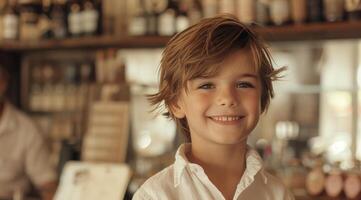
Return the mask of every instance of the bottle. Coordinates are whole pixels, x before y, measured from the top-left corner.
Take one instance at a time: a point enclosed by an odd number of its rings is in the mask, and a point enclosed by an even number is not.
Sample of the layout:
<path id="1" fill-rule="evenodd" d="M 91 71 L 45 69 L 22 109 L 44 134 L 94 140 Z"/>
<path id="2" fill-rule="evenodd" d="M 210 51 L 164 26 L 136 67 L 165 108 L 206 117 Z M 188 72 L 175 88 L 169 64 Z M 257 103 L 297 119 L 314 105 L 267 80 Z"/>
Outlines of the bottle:
<path id="1" fill-rule="evenodd" d="M 270 23 L 270 8 L 268 0 L 257 0 L 256 5 L 256 23 L 262 25 L 266 25 Z"/>
<path id="2" fill-rule="evenodd" d="M 136 7 L 137 9 L 134 14 L 131 18 L 129 23 L 128 32 L 129 35 L 137 36 L 141 35 L 145 35 L 147 31 L 146 17 L 145 15 L 144 4 L 141 4 L 140 0 L 139 2 L 138 0 L 138 4 Z"/>
<path id="3" fill-rule="evenodd" d="M 54 83 L 55 70 L 53 65 L 49 63 L 48 63 L 43 66 L 42 71 L 44 79 L 44 83 L 43 87 L 41 100 L 42 100 L 40 111 L 48 112 L 53 110 L 53 107 Z"/>
<path id="4" fill-rule="evenodd" d="M 65 73 L 64 71 L 65 76 L 65 78 L 64 76 L 66 86 L 65 87 L 65 92 L 66 98 L 65 103 L 65 107 L 67 111 L 73 111 L 76 109 L 77 97 L 77 78 L 76 80 L 77 72 L 75 63 L 73 63 L 66 66 L 64 67 Z"/>
<path id="5" fill-rule="evenodd" d="M 52 33 L 52 29 L 51 24 L 52 23 L 50 15 L 51 15 L 51 7 L 52 3 L 51 0 L 43 0 L 42 5 L 41 12 L 39 18 L 38 26 L 39 30 L 39 34 L 40 38 L 44 38 L 46 39 L 51 38 L 53 37 Z"/>
<path id="6" fill-rule="evenodd" d="M 54 74 L 52 82 L 52 86 L 53 90 L 51 95 L 52 103 L 52 107 L 51 105 L 52 111 L 54 111 L 61 112 L 65 110 L 65 97 L 66 99 L 65 91 L 64 72 L 64 68 L 65 68 L 63 64 L 54 63 L 53 66 Z"/>
<path id="7" fill-rule="evenodd" d="M 190 23 L 190 21 L 188 15 L 188 8 L 187 4 L 183 1 L 182 0 L 179 4 L 179 5 L 176 17 L 176 32 L 180 32 L 184 30 L 189 27 Z"/>
<path id="8" fill-rule="evenodd" d="M 193 0 L 189 7 L 188 14 L 190 25 L 194 25 L 194 24 L 199 22 L 203 17 L 203 11 L 202 2 L 201 4 L 200 0 Z M 210 6 L 212 6 L 211 4 Z"/>
<path id="9" fill-rule="evenodd" d="M 19 31 L 19 15 L 16 6 L 16 1 L 12 0 L 8 0 L 4 12 L 2 19 L 3 27 L 3 39 L 9 40 L 13 40 L 18 39 Z"/>
<path id="10" fill-rule="evenodd" d="M 237 15 L 240 21 L 244 23 L 249 25 L 255 22 L 256 20 L 256 1 L 252 0 L 241 0 L 237 1 Z"/>
<path id="11" fill-rule="evenodd" d="M 66 4 L 64 0 L 54 0 L 54 2 L 52 4 L 50 12 L 50 17 L 52 25 L 51 24 L 52 32 L 52 36 L 57 39 L 62 39 L 66 37 L 67 35 L 67 29 L 66 22 L 67 18 L 66 11 Z"/>
<path id="12" fill-rule="evenodd" d="M 308 21 L 313 22 L 319 22 L 323 20 L 323 5 L 322 0 L 307 0 L 307 5 L 308 17 Z"/>
<path id="13" fill-rule="evenodd" d="M 272 22 L 276 25 L 281 25 L 285 24 L 289 21 L 290 15 L 289 4 L 288 0 L 272 0 L 270 6 L 270 14 Z"/>
<path id="14" fill-rule="evenodd" d="M 82 27 L 82 17 L 81 6 L 78 0 L 72 0 L 71 2 L 70 0 L 68 11 L 68 28 L 69 34 L 73 37 L 79 37 L 82 33 L 83 32 Z"/>
<path id="15" fill-rule="evenodd" d="M 22 0 L 18 1 L 19 5 L 19 13 L 20 18 L 19 31 L 19 36 L 21 40 L 35 40 L 40 38 L 40 34 L 41 34 L 39 29 L 38 26 L 40 15 L 42 11 L 42 2 L 39 0 Z"/>
<path id="16" fill-rule="evenodd" d="M 352 20 L 357 20 L 361 19 L 361 1 L 347 0 L 345 0 L 345 8 L 347 15 L 348 20 L 354 21 Z"/>
<path id="17" fill-rule="evenodd" d="M 147 7 L 145 10 L 146 26 L 146 34 L 149 35 L 158 35 L 158 26 L 159 26 L 158 22 L 159 16 L 159 12 L 157 8 L 158 6 L 156 2 L 151 2 L 151 4 L 148 9 Z"/>
<path id="18" fill-rule="evenodd" d="M 173 0 L 168 0 L 167 6 L 165 10 L 159 15 L 159 24 L 158 31 L 159 35 L 168 36 L 173 35 L 176 31 L 175 23 L 176 13 L 176 8 L 177 6 L 175 1 Z"/>
<path id="19" fill-rule="evenodd" d="M 305 22 L 307 18 L 307 0 L 292 0 L 291 3 L 291 7 L 292 21 L 296 24 L 300 24 Z"/>
<path id="20" fill-rule="evenodd" d="M 95 7 L 95 2 L 92 0 L 85 0 L 83 4 L 83 9 L 81 13 L 82 20 L 81 25 L 82 23 L 82 30 L 85 35 L 95 35 L 98 33 L 99 27 L 98 28 L 99 22 L 99 16 L 100 16 L 99 12 Z"/>
<path id="21" fill-rule="evenodd" d="M 35 66 L 31 68 L 31 81 L 30 92 L 28 100 L 28 106 L 29 110 L 33 111 L 37 111 L 41 110 L 42 94 L 42 84 L 43 86 L 42 79 L 42 70 L 40 66 Z"/>
<path id="22" fill-rule="evenodd" d="M 236 9 L 235 11 L 236 6 L 235 5 L 235 1 L 231 0 L 220 0 L 219 3 L 219 13 L 226 13 L 235 15 L 236 13 Z"/>
<path id="23" fill-rule="evenodd" d="M 343 20 L 344 12 L 344 0 L 323 0 L 324 12 L 324 16 L 327 22 L 328 21 L 332 22 L 337 21 L 341 21 Z"/>
<path id="24" fill-rule="evenodd" d="M 217 0 L 202 0 L 202 6 L 204 9 L 204 13 L 203 13 L 205 18 L 207 18 L 215 16 L 217 14 L 218 10 Z"/>

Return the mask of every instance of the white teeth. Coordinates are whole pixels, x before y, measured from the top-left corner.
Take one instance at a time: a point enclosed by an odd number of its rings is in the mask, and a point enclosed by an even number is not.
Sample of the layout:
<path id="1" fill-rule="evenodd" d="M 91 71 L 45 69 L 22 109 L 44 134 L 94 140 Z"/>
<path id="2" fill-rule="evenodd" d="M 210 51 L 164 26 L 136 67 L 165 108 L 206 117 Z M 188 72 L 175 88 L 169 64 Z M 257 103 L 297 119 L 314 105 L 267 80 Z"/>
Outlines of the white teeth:
<path id="1" fill-rule="evenodd" d="M 240 119 L 242 117 L 236 116 L 215 116 L 211 118 L 217 121 L 235 121 Z"/>

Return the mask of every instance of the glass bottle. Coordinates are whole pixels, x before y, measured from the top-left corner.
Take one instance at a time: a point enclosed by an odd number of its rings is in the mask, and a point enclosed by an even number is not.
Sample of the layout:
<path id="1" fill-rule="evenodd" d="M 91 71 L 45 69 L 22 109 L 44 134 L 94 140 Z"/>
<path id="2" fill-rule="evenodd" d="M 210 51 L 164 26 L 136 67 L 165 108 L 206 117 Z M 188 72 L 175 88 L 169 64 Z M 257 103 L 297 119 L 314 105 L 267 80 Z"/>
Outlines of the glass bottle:
<path id="1" fill-rule="evenodd" d="M 188 15 L 188 7 L 184 1 L 183 2 L 181 1 L 178 8 L 176 18 L 176 32 L 180 32 L 189 27 L 190 23 Z"/>
<path id="2" fill-rule="evenodd" d="M 82 33 L 83 32 L 82 27 L 82 20 L 81 7 L 80 3 L 76 0 L 72 0 L 69 5 L 68 19 L 68 30 L 71 36 L 76 37 L 80 36 Z"/>
<path id="3" fill-rule="evenodd" d="M 344 12 L 344 0 L 323 0 L 324 12 L 324 16 L 327 22 L 328 21 L 332 22 L 337 21 L 341 21 L 343 20 Z"/>
<path id="4" fill-rule="evenodd" d="M 345 0 L 345 8 L 347 15 L 348 20 L 354 21 L 352 20 L 357 20 L 361 19 L 361 1 L 359 0 Z"/>
<path id="5" fill-rule="evenodd" d="M 219 5 L 218 3 L 219 9 L 219 13 L 223 13 L 236 14 L 236 10 L 235 1 L 231 0 L 219 0 Z"/>
<path id="6" fill-rule="evenodd" d="M 192 25 L 199 22 L 203 17 L 203 11 L 205 6 L 202 6 L 202 3 L 198 0 L 193 0 L 189 7 L 188 14 L 190 25 Z M 207 4 L 206 6 L 208 6 Z"/>
<path id="7" fill-rule="evenodd" d="M 51 8 L 50 14 L 52 33 L 53 37 L 59 39 L 65 38 L 67 35 L 67 29 L 68 31 L 66 24 L 67 17 L 66 10 L 66 5 L 64 0 L 54 0 L 54 1 Z"/>
<path id="8" fill-rule="evenodd" d="M 308 17 L 308 21 L 313 22 L 319 22 L 323 20 L 323 5 L 322 0 L 307 0 L 307 5 Z"/>
<path id="9" fill-rule="evenodd" d="M 147 31 L 146 23 L 146 19 L 144 5 L 143 1 L 138 1 L 137 9 L 132 17 L 131 17 L 128 28 L 128 34 L 134 36 L 145 35 Z"/>
<path id="10" fill-rule="evenodd" d="M 270 10 L 269 1 L 267 0 L 257 0 L 256 5 L 256 20 L 257 24 L 264 25 L 266 25 L 270 23 Z"/>
<path id="11" fill-rule="evenodd" d="M 168 36 L 173 35 L 176 31 L 175 21 L 176 19 L 176 11 L 177 5 L 175 1 L 173 0 L 168 0 L 167 6 L 165 10 L 159 15 L 159 24 L 158 31 L 159 35 Z"/>
<path id="12" fill-rule="evenodd" d="M 100 16 L 99 12 L 96 8 L 95 6 L 95 2 L 92 1 L 94 0 L 85 0 L 83 4 L 83 9 L 81 14 L 82 18 L 82 29 L 84 34 L 87 35 L 94 35 L 98 32 L 99 16 Z"/>
<path id="13" fill-rule="evenodd" d="M 151 3 L 148 9 L 146 9 L 146 14 L 145 12 L 146 20 L 146 34 L 151 35 L 158 35 L 159 21 L 158 23 L 159 17 L 159 15 L 158 6 L 156 2 L 151 2 Z"/>
<path id="14" fill-rule="evenodd" d="M 42 94 L 42 84 L 43 86 L 42 79 L 42 70 L 40 66 L 35 66 L 31 68 L 31 79 L 30 92 L 28 100 L 28 106 L 31 111 L 37 111 L 41 110 Z"/>
<path id="15" fill-rule="evenodd" d="M 35 40 L 40 38 L 40 31 L 38 27 L 38 26 L 40 15 L 42 11 L 42 2 L 39 0 L 20 0 L 19 3 L 19 15 L 20 19 L 19 24 L 19 35 L 20 39 L 25 40 Z"/>
<path id="16" fill-rule="evenodd" d="M 288 22 L 290 17 L 289 2 L 288 0 L 272 0 L 270 6 L 270 13 L 272 22 L 276 25 L 282 25 Z"/>
<path id="17" fill-rule="evenodd" d="M 307 0 L 292 0 L 291 3 L 291 7 L 292 21 L 296 24 L 300 24 L 305 22 L 307 18 Z"/>
<path id="18" fill-rule="evenodd" d="M 240 0 L 238 1 L 237 2 L 237 15 L 240 21 L 246 24 L 251 24 L 255 22 L 256 20 L 256 4 L 257 2 L 253 0 Z"/>
<path id="19" fill-rule="evenodd" d="M 218 9 L 217 0 L 202 0 L 202 6 L 204 9 L 203 8 L 204 13 L 203 13 L 205 18 L 207 18 L 212 17 L 216 15 L 218 11 L 217 11 Z"/>
<path id="20" fill-rule="evenodd" d="M 51 11 L 52 1 L 50 0 L 44 0 L 42 1 L 42 5 L 41 12 L 39 18 L 38 27 L 40 32 L 39 35 L 41 38 L 45 38 L 47 39 L 53 37 L 51 23 L 52 23 L 51 18 Z"/>
<path id="21" fill-rule="evenodd" d="M 4 12 L 2 19 L 3 27 L 3 39 L 9 40 L 13 40 L 18 39 L 19 31 L 19 15 L 16 6 L 16 1 L 12 0 L 8 0 Z"/>

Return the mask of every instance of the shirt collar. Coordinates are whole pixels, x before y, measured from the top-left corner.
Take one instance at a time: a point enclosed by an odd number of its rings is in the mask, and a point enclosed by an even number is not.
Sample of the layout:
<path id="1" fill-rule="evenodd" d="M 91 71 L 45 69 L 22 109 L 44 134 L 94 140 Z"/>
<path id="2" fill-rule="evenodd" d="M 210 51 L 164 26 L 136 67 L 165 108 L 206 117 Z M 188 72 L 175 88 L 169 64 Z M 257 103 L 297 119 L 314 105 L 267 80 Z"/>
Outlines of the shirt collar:
<path id="1" fill-rule="evenodd" d="M 247 179 L 251 181 L 253 181 L 255 176 L 259 171 L 262 178 L 262 179 L 265 184 L 267 183 L 267 178 L 264 171 L 263 167 L 263 163 L 262 159 L 256 151 L 249 146 L 247 146 L 246 161 L 246 168 L 243 176 Z M 191 164 L 187 158 L 186 153 L 190 151 L 191 147 L 191 143 L 187 143 L 180 145 L 180 146 L 177 151 L 175 156 L 174 173 L 174 186 L 176 187 L 180 184 L 181 178 L 186 167 L 186 166 Z"/>

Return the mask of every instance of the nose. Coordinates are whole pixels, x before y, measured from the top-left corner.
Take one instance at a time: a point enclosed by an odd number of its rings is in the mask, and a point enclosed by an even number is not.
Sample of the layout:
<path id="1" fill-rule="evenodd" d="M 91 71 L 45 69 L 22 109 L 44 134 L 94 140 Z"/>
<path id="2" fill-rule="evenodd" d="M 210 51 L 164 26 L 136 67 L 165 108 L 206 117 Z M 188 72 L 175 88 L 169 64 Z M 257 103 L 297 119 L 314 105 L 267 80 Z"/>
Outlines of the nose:
<path id="1" fill-rule="evenodd" d="M 230 88 L 222 88 L 224 89 L 219 89 L 219 91 L 217 97 L 217 104 L 221 106 L 231 107 L 239 105 L 238 104 L 238 100 L 235 89 Z"/>

